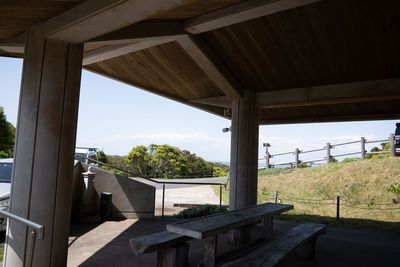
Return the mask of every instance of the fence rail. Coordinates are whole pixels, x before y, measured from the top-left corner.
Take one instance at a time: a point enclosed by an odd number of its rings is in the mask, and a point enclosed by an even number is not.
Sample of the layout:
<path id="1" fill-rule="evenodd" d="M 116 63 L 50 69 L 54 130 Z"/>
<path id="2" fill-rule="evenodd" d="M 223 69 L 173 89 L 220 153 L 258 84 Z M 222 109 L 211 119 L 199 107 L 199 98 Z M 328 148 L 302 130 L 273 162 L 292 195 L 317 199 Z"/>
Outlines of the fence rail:
<path id="1" fill-rule="evenodd" d="M 333 158 L 361 154 L 361 159 L 365 159 L 367 155 L 386 154 L 390 154 L 392 158 L 398 153 L 400 153 L 400 135 L 396 136 L 392 132 L 388 139 L 372 140 L 367 140 L 363 137 L 360 138 L 360 140 L 334 144 L 328 143 L 322 148 L 307 150 L 300 150 L 299 148 L 295 148 L 294 151 L 284 152 L 274 154 L 270 154 L 269 151 L 270 143 L 263 143 L 266 150 L 264 157 L 258 159 L 261 160 L 265 160 L 265 169 L 276 167 L 274 166 L 290 165 L 291 167 L 295 166 L 297 169 L 301 163 L 306 164 L 312 164 L 317 162 L 326 161 L 326 163 L 331 163 Z M 360 150 L 353 152 L 332 155 L 330 151 L 336 147 L 348 145 L 356 144 L 360 142 Z M 378 143 L 384 143 L 389 141 L 390 145 L 390 149 L 387 151 L 382 151 L 368 152 L 365 148 L 365 144 Z M 326 151 L 326 155 L 323 158 L 311 160 L 299 160 L 300 154 L 319 152 L 321 151 Z M 279 163 L 275 163 L 271 164 L 271 159 L 282 155 L 294 155 L 294 161 L 285 162 Z"/>
<path id="2" fill-rule="evenodd" d="M 306 205 L 327 205 L 336 206 L 336 219 L 339 220 L 340 218 L 340 207 L 342 206 L 350 208 L 370 210 L 384 211 L 395 210 L 400 210 L 400 205 L 397 203 L 376 203 L 356 202 L 352 202 L 342 198 L 338 196 L 334 199 L 306 199 L 290 196 L 280 193 L 278 190 L 273 193 L 262 192 L 261 195 L 266 199 L 272 199 L 276 203 L 283 203 L 283 202 L 292 204 L 295 203 Z M 381 207 L 377 209 L 375 206 Z M 387 207 L 391 205 L 393 207 Z"/>

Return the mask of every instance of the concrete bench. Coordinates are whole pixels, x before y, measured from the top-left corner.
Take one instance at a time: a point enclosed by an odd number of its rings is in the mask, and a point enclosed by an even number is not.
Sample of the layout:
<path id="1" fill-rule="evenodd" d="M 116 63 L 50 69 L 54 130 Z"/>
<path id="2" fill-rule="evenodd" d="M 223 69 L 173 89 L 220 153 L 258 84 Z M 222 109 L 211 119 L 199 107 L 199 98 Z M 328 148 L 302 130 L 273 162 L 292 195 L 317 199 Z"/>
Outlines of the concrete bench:
<path id="1" fill-rule="evenodd" d="M 157 267 L 179 267 L 188 266 L 188 257 L 189 245 L 185 242 L 192 238 L 186 236 L 166 231 L 163 232 L 161 232 L 149 235 L 137 237 L 130 239 L 130 244 L 131 248 L 135 254 L 143 254 L 158 251 L 157 256 Z"/>
<path id="2" fill-rule="evenodd" d="M 297 256 L 306 259 L 312 259 L 315 255 L 315 250 L 316 238 L 321 234 L 326 234 L 326 226 L 324 225 L 309 223 L 304 223 L 277 237 L 255 249 L 246 255 L 242 257 L 223 264 L 220 266 L 227 267 L 263 267 L 274 266 L 292 252 L 296 252 Z"/>

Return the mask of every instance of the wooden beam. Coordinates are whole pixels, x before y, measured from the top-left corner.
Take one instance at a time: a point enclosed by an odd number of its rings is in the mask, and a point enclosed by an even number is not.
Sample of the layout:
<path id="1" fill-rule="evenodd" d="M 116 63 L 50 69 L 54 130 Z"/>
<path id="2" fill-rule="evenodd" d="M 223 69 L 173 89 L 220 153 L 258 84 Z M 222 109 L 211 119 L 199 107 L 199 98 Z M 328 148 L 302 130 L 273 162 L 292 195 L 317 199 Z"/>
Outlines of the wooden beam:
<path id="1" fill-rule="evenodd" d="M 24 46 L 22 45 L 23 46 L 13 45 L 0 45 L 0 49 L 6 52 L 13 53 L 24 53 Z"/>
<path id="2" fill-rule="evenodd" d="M 66 41 L 73 43 L 80 43 L 117 30 L 146 19 L 159 12 L 169 10 L 187 2 L 187 0 L 169 0 L 159 1 L 137 0 L 87 0 L 56 16 L 51 18 L 45 22 L 34 26 L 44 37 Z"/>
<path id="3" fill-rule="evenodd" d="M 216 55 L 215 56 L 212 52 L 201 39 L 185 35 L 184 35 L 177 38 L 176 40 L 179 44 L 198 65 L 206 74 L 216 85 L 217 87 L 221 89 L 223 93 L 231 99 L 239 99 L 243 95 L 243 91 L 241 87 L 236 80 L 230 73 Z"/>
<path id="4" fill-rule="evenodd" d="M 187 33 L 183 30 L 183 26 L 182 22 L 174 21 L 148 21 L 144 22 L 139 22 L 128 26 L 93 39 L 86 42 L 86 44 L 100 45 L 119 44 L 137 42 L 157 40 L 161 39 L 170 38 L 174 38 Z"/>
<path id="5" fill-rule="evenodd" d="M 130 44 L 110 45 L 93 50 L 89 51 L 85 53 L 83 61 L 83 65 L 88 65 L 116 57 L 134 52 L 149 48 L 155 46 L 174 41 L 173 39 L 161 39 L 157 40 L 147 41 Z"/>
<path id="6" fill-rule="evenodd" d="M 320 1 L 321 0 L 252 0 L 250 1 L 246 1 L 214 11 L 205 14 L 188 20 L 184 24 L 185 30 L 193 34 L 197 34 L 221 28 L 246 21 L 265 16 L 301 6 Z"/>
<path id="7" fill-rule="evenodd" d="M 349 83 L 312 87 L 275 91 L 259 93 L 257 95 L 257 104 L 259 108 L 267 109 L 284 108 L 307 106 L 330 104 L 365 102 L 400 98 L 400 78 L 395 78 L 391 79 L 386 79 Z"/>
<path id="8" fill-rule="evenodd" d="M 232 101 L 226 96 L 221 96 L 217 97 L 213 97 L 200 99 L 189 100 L 189 102 L 196 103 L 204 104 L 214 106 L 222 107 L 226 108 L 230 108 L 232 105 Z"/>

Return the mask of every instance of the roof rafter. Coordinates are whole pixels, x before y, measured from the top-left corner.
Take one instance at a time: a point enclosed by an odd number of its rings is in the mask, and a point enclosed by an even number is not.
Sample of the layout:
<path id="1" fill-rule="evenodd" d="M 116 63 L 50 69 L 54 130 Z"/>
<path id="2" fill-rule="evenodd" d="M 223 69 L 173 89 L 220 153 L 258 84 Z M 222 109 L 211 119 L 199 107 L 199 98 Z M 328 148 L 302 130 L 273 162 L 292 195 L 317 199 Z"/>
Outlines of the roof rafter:
<path id="1" fill-rule="evenodd" d="M 233 5 L 192 18 L 185 21 L 184 26 L 185 30 L 193 34 L 197 34 L 217 29 L 246 21 L 265 16 L 301 6 L 320 1 L 322 0 L 250 0 Z"/>
<path id="2" fill-rule="evenodd" d="M 58 15 L 47 20 L 46 22 L 34 25 L 35 29 L 40 31 L 45 37 L 55 39 L 61 40 L 73 43 L 80 43 L 117 30 L 146 19 L 151 16 L 161 11 L 164 11 L 176 7 L 185 2 L 185 0 L 169 0 L 159 1 L 137 0 L 86 0 L 80 4 Z"/>
<path id="3" fill-rule="evenodd" d="M 320 105 L 375 101 L 388 100 L 398 98 L 400 98 L 400 78 L 395 78 L 391 79 L 387 79 L 347 83 L 322 86 L 301 88 L 285 90 L 257 93 L 257 104 L 260 108 L 267 109 Z"/>
<path id="4" fill-rule="evenodd" d="M 206 74 L 223 92 L 227 96 L 231 99 L 237 99 L 241 97 L 243 93 L 243 91 L 241 87 L 233 76 L 226 68 L 216 55 L 214 55 L 204 42 L 199 38 L 193 36 L 183 35 L 175 39 L 178 43 L 197 64 Z"/>

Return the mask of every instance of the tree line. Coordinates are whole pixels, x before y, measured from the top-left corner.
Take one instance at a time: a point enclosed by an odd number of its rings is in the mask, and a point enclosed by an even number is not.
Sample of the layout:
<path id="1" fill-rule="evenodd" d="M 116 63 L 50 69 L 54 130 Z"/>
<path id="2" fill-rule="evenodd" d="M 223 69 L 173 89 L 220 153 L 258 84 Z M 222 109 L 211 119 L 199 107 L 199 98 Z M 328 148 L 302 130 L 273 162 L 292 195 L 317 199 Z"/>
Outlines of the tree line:
<path id="1" fill-rule="evenodd" d="M 14 153 L 15 131 L 16 131 L 14 126 L 9 122 L 7 120 L 3 107 L 0 106 L 0 158 L 12 158 Z"/>
<path id="2" fill-rule="evenodd" d="M 186 150 L 182 150 L 176 147 L 164 144 L 164 145 L 151 144 L 147 146 L 140 145 L 133 148 L 127 156 L 110 156 L 101 151 L 98 154 L 98 160 L 121 169 L 127 170 L 130 174 L 138 177 L 157 178 L 187 178 L 210 177 L 220 177 L 227 176 L 229 170 L 229 166 L 219 163 L 207 162 L 202 158 Z M 122 172 L 116 170 L 116 173 L 123 174 Z"/>

